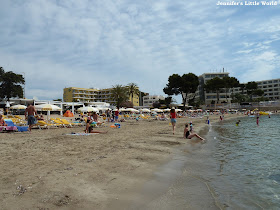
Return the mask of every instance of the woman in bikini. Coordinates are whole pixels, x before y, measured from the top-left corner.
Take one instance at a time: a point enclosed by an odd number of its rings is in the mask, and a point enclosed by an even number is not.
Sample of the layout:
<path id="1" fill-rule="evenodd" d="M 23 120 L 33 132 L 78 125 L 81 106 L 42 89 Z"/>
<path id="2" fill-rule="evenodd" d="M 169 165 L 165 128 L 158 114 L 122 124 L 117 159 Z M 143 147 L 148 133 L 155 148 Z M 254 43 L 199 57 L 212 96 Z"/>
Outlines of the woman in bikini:
<path id="1" fill-rule="evenodd" d="M 202 137 L 195 133 L 191 133 L 188 128 L 188 124 L 185 125 L 184 134 L 184 138 L 190 139 L 194 137 L 194 136 L 202 140 L 202 141 L 206 139 L 203 139 Z"/>

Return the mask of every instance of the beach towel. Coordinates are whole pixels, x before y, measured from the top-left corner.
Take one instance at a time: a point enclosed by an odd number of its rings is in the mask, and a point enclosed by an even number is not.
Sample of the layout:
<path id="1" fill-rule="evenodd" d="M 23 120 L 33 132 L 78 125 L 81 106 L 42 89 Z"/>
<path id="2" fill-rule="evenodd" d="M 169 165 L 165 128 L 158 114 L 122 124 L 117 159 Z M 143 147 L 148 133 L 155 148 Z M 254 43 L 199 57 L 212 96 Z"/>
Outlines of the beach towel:
<path id="1" fill-rule="evenodd" d="M 69 133 L 71 134 L 66 134 L 64 135 L 69 135 L 82 136 L 86 136 L 96 134 L 100 134 L 98 133 Z"/>

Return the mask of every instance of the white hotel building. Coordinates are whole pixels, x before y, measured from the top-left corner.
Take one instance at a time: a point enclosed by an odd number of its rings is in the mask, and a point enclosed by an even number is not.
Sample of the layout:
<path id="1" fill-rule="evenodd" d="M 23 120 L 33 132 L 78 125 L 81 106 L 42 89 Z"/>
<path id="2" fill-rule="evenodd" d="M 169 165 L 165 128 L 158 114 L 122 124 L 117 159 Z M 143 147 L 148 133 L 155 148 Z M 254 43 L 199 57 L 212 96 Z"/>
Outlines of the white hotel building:
<path id="1" fill-rule="evenodd" d="M 143 99 L 143 106 L 146 107 L 152 107 L 153 103 L 160 101 L 158 100 L 163 100 L 165 99 L 164 96 L 158 95 L 146 95 L 148 96 L 144 96 Z"/>

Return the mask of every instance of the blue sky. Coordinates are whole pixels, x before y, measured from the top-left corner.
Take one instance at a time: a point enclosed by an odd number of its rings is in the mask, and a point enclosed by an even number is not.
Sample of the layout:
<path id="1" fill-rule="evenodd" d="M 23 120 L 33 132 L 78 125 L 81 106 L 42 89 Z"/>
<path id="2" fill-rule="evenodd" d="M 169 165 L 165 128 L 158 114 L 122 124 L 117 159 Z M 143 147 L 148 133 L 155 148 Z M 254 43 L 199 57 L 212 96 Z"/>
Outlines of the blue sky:
<path id="1" fill-rule="evenodd" d="M 24 72 L 26 77 L 26 94 L 27 98 L 52 99 L 62 98 L 64 87 L 107 88 L 117 84 L 125 85 L 131 82 L 136 83 L 142 91 L 152 94 L 164 95 L 162 90 L 168 82 L 168 77 L 174 73 L 181 74 L 192 72 L 198 76 L 207 72 L 221 71 L 223 67 L 232 76 L 236 77 L 243 82 L 280 78 L 280 0 L 276 1 L 277 5 L 273 6 L 216 6 L 218 1 L 210 0 L 191 1 L 186 0 L 62 0 L 0 0 L 0 64 L 5 70 L 20 73 Z M 177 102 L 181 102 L 180 97 L 176 97 Z"/>

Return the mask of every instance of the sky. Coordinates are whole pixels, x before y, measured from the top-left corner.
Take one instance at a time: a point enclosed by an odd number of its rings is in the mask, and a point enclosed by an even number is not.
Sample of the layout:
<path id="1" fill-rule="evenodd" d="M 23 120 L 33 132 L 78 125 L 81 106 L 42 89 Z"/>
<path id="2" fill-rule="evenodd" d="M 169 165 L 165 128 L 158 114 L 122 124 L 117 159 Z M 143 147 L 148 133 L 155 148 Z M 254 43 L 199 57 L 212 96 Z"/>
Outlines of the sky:
<path id="1" fill-rule="evenodd" d="M 264 6 L 257 0 L 260 5 L 245 5 L 245 1 L 186 0 L 57 0 L 0 0 L 0 65 L 6 71 L 12 71 L 25 76 L 26 83 L 25 87 L 26 99 L 35 97 L 41 100 L 63 99 L 63 88 L 68 87 L 95 88 L 110 88 L 115 85 L 126 85 L 132 82 L 137 84 L 141 91 L 154 95 L 165 95 L 163 89 L 168 82 L 168 77 L 173 74 L 183 75 L 191 72 L 198 76 L 204 73 L 215 72 L 221 72 L 223 68 L 241 82 L 257 81 L 280 78 L 280 0 L 273 1 L 276 5 Z M 240 5 L 218 5 L 233 1 Z M 176 101 L 181 104 L 181 97 L 177 96 Z"/>

